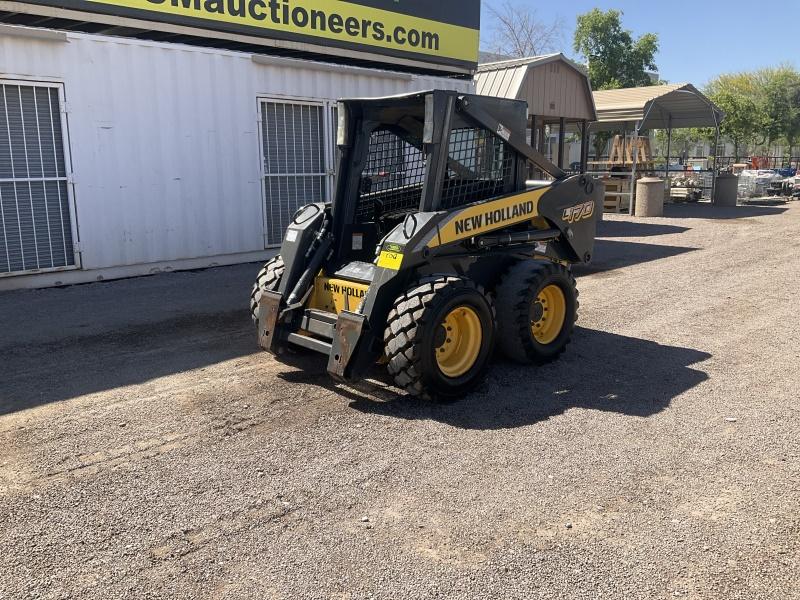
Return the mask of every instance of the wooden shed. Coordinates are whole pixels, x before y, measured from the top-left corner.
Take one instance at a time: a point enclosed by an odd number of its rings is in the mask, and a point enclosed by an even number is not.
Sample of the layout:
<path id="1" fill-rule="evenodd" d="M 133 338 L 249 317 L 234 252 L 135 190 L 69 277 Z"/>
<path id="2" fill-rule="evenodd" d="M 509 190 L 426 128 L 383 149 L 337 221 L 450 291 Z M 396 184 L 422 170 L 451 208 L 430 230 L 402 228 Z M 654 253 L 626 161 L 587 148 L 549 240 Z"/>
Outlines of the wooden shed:
<path id="1" fill-rule="evenodd" d="M 480 64 L 476 76 L 476 89 L 478 94 L 528 101 L 529 127 L 531 131 L 531 145 L 544 151 L 544 126 L 558 126 L 559 133 L 558 154 L 558 165 L 563 168 L 564 134 L 569 129 L 581 131 L 581 164 L 584 171 L 588 149 L 587 124 L 598 120 L 588 75 L 582 66 L 558 53 L 554 54 Z"/>

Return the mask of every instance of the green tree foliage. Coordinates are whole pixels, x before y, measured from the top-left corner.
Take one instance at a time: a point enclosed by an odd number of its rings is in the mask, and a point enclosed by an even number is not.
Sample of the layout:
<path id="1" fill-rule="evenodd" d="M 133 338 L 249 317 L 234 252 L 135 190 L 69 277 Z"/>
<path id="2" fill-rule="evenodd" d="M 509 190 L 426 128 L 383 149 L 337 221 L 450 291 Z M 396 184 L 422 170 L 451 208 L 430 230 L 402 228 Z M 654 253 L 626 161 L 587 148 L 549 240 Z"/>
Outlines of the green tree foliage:
<path id="1" fill-rule="evenodd" d="M 634 40 L 631 31 L 623 29 L 621 19 L 623 13 L 618 10 L 603 11 L 596 8 L 586 13 L 578 16 L 573 45 L 574 50 L 583 56 L 587 61 L 590 80 L 594 89 L 599 90 L 651 85 L 651 80 L 648 70 L 656 70 L 654 57 L 658 49 L 658 39 L 656 34 L 648 33 Z"/>
<path id="2" fill-rule="evenodd" d="M 737 160 L 749 154 L 763 153 L 768 154 L 775 143 L 787 142 L 790 152 L 800 141 L 800 73 L 787 65 L 750 72 L 723 74 L 710 81 L 704 91 L 709 98 L 725 113 L 720 129 L 721 136 L 734 144 L 734 153 Z M 691 129 L 681 133 L 673 132 L 673 148 L 676 138 L 681 145 L 713 140 L 713 129 Z"/>
<path id="3" fill-rule="evenodd" d="M 674 162 L 676 158 L 684 151 L 690 152 L 692 147 L 703 142 L 713 143 L 715 138 L 715 130 L 712 128 L 682 128 L 672 130 L 670 149 L 670 161 Z M 656 147 L 660 153 L 657 157 L 658 160 L 666 160 L 667 142 L 668 134 L 666 130 L 654 130 L 654 139 Z"/>
<path id="4" fill-rule="evenodd" d="M 653 84 L 648 71 L 657 69 L 653 58 L 658 50 L 658 38 L 654 33 L 647 33 L 634 40 L 631 31 L 624 29 L 621 22 L 622 12 L 618 10 L 603 11 L 596 8 L 577 17 L 577 23 L 572 46 L 576 52 L 583 56 L 588 66 L 589 78 L 594 90 L 602 90 L 646 86 Z M 600 156 L 614 132 L 596 132 L 593 143 L 596 156 Z"/>
<path id="5" fill-rule="evenodd" d="M 760 133 L 764 131 L 765 121 L 763 111 L 763 101 L 757 78 L 754 73 L 737 73 L 720 75 L 706 86 L 706 94 L 724 113 L 724 117 L 720 127 L 720 133 L 733 143 L 735 158 L 739 159 L 743 149 L 755 142 Z"/>
<path id="6" fill-rule="evenodd" d="M 800 136 L 800 73 L 788 66 L 782 66 L 777 68 L 767 69 L 757 72 L 756 76 L 760 85 L 762 109 L 762 118 L 764 122 L 764 133 L 768 145 L 779 140 L 786 140 L 790 155 Z"/>

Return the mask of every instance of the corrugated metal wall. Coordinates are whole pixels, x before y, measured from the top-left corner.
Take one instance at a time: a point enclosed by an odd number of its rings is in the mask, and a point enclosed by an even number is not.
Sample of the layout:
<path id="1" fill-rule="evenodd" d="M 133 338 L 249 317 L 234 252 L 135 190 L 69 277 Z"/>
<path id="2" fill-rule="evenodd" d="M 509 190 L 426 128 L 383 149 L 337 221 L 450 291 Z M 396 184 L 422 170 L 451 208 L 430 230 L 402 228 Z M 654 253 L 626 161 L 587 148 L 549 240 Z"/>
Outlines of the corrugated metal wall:
<path id="1" fill-rule="evenodd" d="M 374 72 L 297 66 L 256 64 L 248 54 L 117 38 L 69 33 L 67 42 L 0 36 L 0 78 L 63 83 L 68 117 L 68 132 L 74 178 L 75 205 L 83 270 L 262 251 L 269 228 L 264 225 L 259 115 L 262 99 L 334 100 L 346 96 L 376 96 L 432 88 L 471 90 L 471 82 L 431 77 L 400 77 Z"/>

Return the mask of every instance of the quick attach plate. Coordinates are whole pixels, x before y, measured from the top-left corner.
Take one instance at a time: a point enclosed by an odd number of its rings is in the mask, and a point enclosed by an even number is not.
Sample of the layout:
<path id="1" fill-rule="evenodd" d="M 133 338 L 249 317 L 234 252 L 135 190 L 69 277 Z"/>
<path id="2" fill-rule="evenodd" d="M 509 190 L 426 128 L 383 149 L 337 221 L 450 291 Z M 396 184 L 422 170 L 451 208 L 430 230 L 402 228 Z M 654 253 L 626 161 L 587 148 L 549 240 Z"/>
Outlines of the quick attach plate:
<path id="1" fill-rule="evenodd" d="M 366 316 L 348 311 L 341 311 L 338 317 L 334 332 L 327 370 L 330 375 L 342 379 L 346 378 L 346 371 L 361 336 Z"/>
<path id="2" fill-rule="evenodd" d="M 277 354 L 274 342 L 274 336 L 276 329 L 282 295 L 278 293 L 267 291 L 263 291 L 259 302 L 257 311 L 258 325 L 257 331 L 258 335 L 258 343 L 260 347 L 274 354 Z"/>

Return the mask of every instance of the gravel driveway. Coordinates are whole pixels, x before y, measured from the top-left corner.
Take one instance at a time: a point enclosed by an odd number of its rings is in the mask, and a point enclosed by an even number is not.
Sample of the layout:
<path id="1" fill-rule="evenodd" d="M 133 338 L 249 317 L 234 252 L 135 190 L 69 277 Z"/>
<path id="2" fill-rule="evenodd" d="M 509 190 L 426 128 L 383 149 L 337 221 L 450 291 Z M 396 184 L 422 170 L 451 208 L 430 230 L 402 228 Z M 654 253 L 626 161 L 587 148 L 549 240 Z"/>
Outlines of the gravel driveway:
<path id="1" fill-rule="evenodd" d="M 715 209 L 702 205 L 669 207 L 668 217 L 648 220 L 609 215 L 601 225 L 595 264 L 578 269 L 581 304 L 579 328 L 563 360 L 542 368 L 522 368 L 498 360 L 486 384 L 461 403 L 435 406 L 398 395 L 380 371 L 354 386 L 335 385 L 326 375 L 321 357 L 300 354 L 284 364 L 258 351 L 245 304 L 258 264 L 57 289 L 0 293 L 0 598 L 195 598 L 199 599 L 330 598 L 676 598 L 800 599 L 800 202 L 779 206 Z"/>

